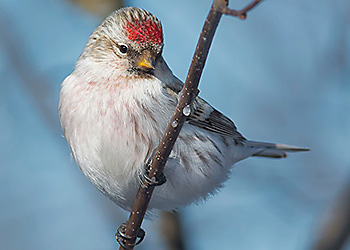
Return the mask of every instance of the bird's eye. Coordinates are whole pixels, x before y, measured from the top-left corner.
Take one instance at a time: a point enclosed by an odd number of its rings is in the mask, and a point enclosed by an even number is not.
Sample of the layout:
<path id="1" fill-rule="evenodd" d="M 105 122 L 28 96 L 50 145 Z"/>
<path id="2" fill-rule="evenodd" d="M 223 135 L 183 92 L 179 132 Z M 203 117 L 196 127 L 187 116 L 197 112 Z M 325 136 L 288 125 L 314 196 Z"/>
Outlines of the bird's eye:
<path id="1" fill-rule="evenodd" d="M 123 44 L 120 44 L 119 46 L 119 50 L 122 54 L 126 54 L 127 52 L 127 46 Z"/>

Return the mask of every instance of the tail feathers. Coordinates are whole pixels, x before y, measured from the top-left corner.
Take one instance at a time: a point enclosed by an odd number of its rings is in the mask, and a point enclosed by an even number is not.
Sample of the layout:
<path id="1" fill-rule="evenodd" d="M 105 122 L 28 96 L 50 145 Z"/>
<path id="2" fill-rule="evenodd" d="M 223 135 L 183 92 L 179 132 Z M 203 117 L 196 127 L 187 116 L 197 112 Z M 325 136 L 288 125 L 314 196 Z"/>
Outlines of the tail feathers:
<path id="1" fill-rule="evenodd" d="M 287 152 L 296 152 L 309 151 L 310 149 L 287 145 L 263 142 L 251 141 L 246 141 L 246 146 L 259 149 L 259 148 L 262 150 L 255 153 L 252 156 L 268 157 L 273 158 L 283 158 L 287 157 Z"/>

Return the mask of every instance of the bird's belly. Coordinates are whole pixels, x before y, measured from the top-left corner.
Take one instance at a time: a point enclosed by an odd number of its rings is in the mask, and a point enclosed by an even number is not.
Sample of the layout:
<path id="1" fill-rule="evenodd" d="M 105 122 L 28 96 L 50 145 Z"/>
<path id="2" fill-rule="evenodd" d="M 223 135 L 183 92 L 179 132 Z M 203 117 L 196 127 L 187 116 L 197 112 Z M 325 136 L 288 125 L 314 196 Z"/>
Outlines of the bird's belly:
<path id="1" fill-rule="evenodd" d="M 228 150 L 220 141 L 220 137 L 195 128 L 189 124 L 185 124 L 163 171 L 168 181 L 161 186 L 156 188 L 148 208 L 171 210 L 205 198 L 219 188 L 227 178 L 232 164 L 225 156 Z M 153 131 L 154 136 L 143 134 L 149 141 L 136 136 L 133 126 L 128 126 L 123 132 L 112 130 L 102 129 L 93 135 L 88 131 L 91 136 L 86 145 L 76 145 L 76 155 L 87 155 L 86 159 L 76 160 L 84 173 L 97 188 L 118 205 L 125 209 L 130 210 L 139 186 L 139 175 L 142 171 L 145 163 L 160 140 L 159 131 Z M 97 148 L 95 144 L 96 140 L 100 142 Z M 88 149 L 89 153 L 79 152 Z"/>
<path id="2" fill-rule="evenodd" d="M 83 172 L 98 189 L 117 204 L 127 210 L 131 208 L 139 186 L 139 175 L 142 171 L 145 163 L 159 142 L 161 137 L 164 132 L 172 112 L 172 107 L 168 107 L 169 111 L 165 112 L 166 102 L 151 106 L 140 108 L 137 102 L 125 106 L 111 99 L 101 103 L 89 103 L 90 109 L 71 114 L 69 122 L 64 123 L 66 137 L 76 161 Z M 149 208 L 163 209 L 170 210 L 205 198 L 219 188 L 227 177 L 232 164 L 230 146 L 224 144 L 221 136 L 185 123 L 163 172 L 168 180 L 164 185 L 156 188 L 150 203 Z"/>
<path id="3" fill-rule="evenodd" d="M 224 145 L 219 135 L 213 134 L 188 124 L 185 124 L 178 138 L 165 167 L 164 172 L 167 179 L 166 183 L 156 188 L 152 197 L 149 207 L 150 209 L 154 208 L 159 209 L 170 210 L 196 202 L 205 199 L 221 187 L 224 181 L 227 180 L 233 162 L 227 157 L 230 152 L 230 148 Z"/>
<path id="4" fill-rule="evenodd" d="M 146 132 L 138 131 L 141 127 L 135 128 L 135 124 L 132 117 L 129 121 L 123 120 L 117 120 L 118 116 L 109 117 L 100 118 L 100 123 L 95 120 L 89 122 L 86 116 L 84 121 L 74 132 L 71 136 L 66 135 L 68 141 L 71 141 L 70 145 L 75 159 L 82 171 L 98 189 L 117 204 L 126 209 L 130 209 L 138 188 L 139 182 L 139 175 L 143 168 L 146 161 L 151 154 L 158 140 L 159 132 L 155 129 L 148 128 Z M 93 115 L 90 117 L 97 117 Z"/>

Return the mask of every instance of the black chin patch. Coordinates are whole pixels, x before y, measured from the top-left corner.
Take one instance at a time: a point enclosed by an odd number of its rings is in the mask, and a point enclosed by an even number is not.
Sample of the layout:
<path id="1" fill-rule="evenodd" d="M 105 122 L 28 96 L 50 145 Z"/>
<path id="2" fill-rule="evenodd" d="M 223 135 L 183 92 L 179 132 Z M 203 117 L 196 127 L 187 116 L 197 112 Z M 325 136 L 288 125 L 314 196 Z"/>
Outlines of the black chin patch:
<path id="1" fill-rule="evenodd" d="M 144 78 L 146 79 L 154 77 L 154 70 L 150 69 L 149 70 L 145 70 L 134 67 L 128 70 L 128 71 L 132 77 L 140 78 Z"/>

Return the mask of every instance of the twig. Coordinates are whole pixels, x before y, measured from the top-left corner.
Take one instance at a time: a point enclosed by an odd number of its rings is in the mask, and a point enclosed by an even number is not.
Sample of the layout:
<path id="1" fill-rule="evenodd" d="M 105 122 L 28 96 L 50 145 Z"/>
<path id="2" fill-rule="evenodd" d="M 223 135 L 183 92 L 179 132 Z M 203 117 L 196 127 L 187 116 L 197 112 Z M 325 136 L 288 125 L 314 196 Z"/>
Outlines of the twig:
<path id="1" fill-rule="evenodd" d="M 247 12 L 253 8 L 263 0 L 256 0 L 252 2 L 241 10 L 235 10 L 228 8 L 228 1 L 224 0 L 220 0 L 222 1 L 215 1 L 214 4 L 215 6 L 215 2 L 218 2 L 218 5 L 216 6 L 217 10 L 223 13 L 224 14 L 234 16 L 239 18 L 243 20 L 246 19 L 247 15 Z M 224 4 L 225 3 L 227 4 Z"/>
<path id="2" fill-rule="evenodd" d="M 240 11 L 232 10 L 228 8 L 228 0 L 214 0 L 209 13 L 204 24 L 192 61 L 187 77 L 178 102 L 177 106 L 165 132 L 156 150 L 150 165 L 148 176 L 151 179 L 159 179 L 162 174 L 166 162 L 178 136 L 186 118 L 183 111 L 185 107 L 192 104 L 192 102 L 198 93 L 198 85 L 206 60 L 213 37 L 219 22 L 221 18 L 222 14 L 226 14 L 239 17 L 246 17 L 246 13 L 260 2 L 260 0 L 256 0 Z M 145 186 L 140 186 L 133 205 L 131 211 L 129 219 L 126 225 L 125 233 L 124 245 L 131 249 L 133 249 L 139 231 L 154 189 L 154 186 L 147 185 Z M 125 249 L 121 245 L 119 250 Z M 177 123 L 177 127 L 173 125 Z"/>
<path id="3" fill-rule="evenodd" d="M 102 1 L 98 0 L 68 0 L 71 2 L 77 5 L 83 9 L 88 11 L 95 15 L 102 17 L 105 17 L 110 14 L 111 10 L 118 9 L 125 5 L 124 4 L 122 0 L 106 0 Z"/>
<path id="4" fill-rule="evenodd" d="M 339 250 L 343 247 L 347 240 L 349 241 L 350 237 L 350 183 L 348 183 L 341 193 L 337 198 L 336 203 L 328 213 L 326 216 L 324 223 L 321 228 L 321 231 L 317 238 L 317 240 L 313 245 L 312 249 L 317 250 Z"/>
<path id="5" fill-rule="evenodd" d="M 183 236 L 180 217 L 178 212 L 174 211 L 171 212 L 165 211 L 162 214 L 162 218 L 160 227 L 161 233 L 162 236 L 166 243 L 166 249 L 169 250 L 182 250 L 186 249 L 184 247 Z"/>

